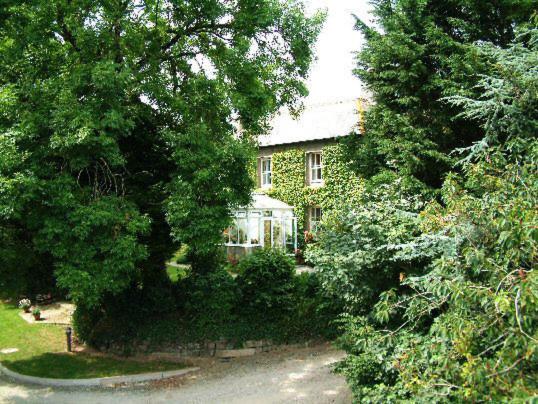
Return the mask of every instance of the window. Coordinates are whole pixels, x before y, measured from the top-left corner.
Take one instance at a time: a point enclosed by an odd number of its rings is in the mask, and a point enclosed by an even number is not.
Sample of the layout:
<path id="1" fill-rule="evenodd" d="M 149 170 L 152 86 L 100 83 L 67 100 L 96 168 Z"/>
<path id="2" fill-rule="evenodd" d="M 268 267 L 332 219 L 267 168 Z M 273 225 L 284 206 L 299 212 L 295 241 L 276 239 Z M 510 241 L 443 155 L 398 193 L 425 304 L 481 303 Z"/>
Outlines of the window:
<path id="1" fill-rule="evenodd" d="M 321 153 L 317 152 L 318 153 L 310 153 L 310 184 L 318 184 L 323 182 L 322 171 L 322 157 Z"/>
<path id="2" fill-rule="evenodd" d="M 291 209 L 288 211 L 255 210 L 249 211 L 235 211 L 233 217 L 233 221 L 230 227 L 224 230 L 223 235 L 224 244 L 228 247 L 245 247 L 243 248 L 262 247 L 282 248 L 293 254 L 297 247 L 297 221 Z"/>
<path id="3" fill-rule="evenodd" d="M 319 207 L 311 207 L 309 211 L 309 218 L 310 230 L 314 232 L 317 231 L 318 228 L 322 219 L 322 209 Z"/>
<path id="4" fill-rule="evenodd" d="M 270 157 L 266 158 L 262 158 L 261 161 L 261 184 L 262 188 L 267 188 L 271 187 L 272 183 L 272 162 Z"/>

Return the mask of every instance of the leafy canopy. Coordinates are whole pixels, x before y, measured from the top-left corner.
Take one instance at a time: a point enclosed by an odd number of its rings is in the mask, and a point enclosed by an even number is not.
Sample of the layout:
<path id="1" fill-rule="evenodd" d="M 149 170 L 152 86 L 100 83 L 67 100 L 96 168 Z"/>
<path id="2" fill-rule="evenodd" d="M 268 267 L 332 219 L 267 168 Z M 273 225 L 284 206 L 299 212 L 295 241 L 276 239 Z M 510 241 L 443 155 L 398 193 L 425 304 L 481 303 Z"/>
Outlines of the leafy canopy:
<path id="1" fill-rule="evenodd" d="M 190 244 L 194 271 L 204 272 L 214 268 L 221 230 L 227 226 L 229 208 L 247 202 L 252 185 L 246 171 L 253 137 L 265 129 L 268 117 L 283 105 L 296 108 L 298 99 L 306 93 L 304 82 L 313 57 L 312 47 L 323 19 L 322 13 L 307 19 L 301 1 L 133 0 L 5 0 L 0 16 L 0 258 L 2 288 L 17 274 L 35 289 L 49 288 L 53 271 L 59 286 L 66 289 L 79 304 L 96 306 L 104 294 L 115 294 L 128 287 L 147 288 L 164 283 L 164 263 L 181 242 Z M 29 279 L 35 265 L 41 266 L 39 279 Z M 238 125 L 242 135 L 236 136 Z"/>

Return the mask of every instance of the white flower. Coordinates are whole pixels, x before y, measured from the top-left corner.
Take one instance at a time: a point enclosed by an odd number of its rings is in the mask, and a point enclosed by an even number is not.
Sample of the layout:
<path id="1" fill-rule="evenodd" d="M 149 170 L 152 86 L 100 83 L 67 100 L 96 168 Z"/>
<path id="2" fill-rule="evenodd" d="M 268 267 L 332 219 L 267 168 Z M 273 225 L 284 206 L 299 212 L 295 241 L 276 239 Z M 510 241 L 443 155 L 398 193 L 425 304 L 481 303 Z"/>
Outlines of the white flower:
<path id="1" fill-rule="evenodd" d="M 19 301 L 19 308 L 23 309 L 28 308 L 31 306 L 31 301 L 28 299 L 26 298 Z"/>

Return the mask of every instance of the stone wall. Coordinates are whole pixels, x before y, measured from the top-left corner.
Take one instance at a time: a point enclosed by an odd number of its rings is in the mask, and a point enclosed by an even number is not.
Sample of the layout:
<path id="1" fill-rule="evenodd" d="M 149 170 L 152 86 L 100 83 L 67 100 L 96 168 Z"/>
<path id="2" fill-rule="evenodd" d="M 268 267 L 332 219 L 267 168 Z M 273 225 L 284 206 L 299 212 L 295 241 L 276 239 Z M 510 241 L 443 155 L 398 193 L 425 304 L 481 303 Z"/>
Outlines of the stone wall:
<path id="1" fill-rule="evenodd" d="M 232 342 L 223 339 L 215 342 L 197 343 L 190 343 L 182 345 L 164 347 L 161 352 L 154 352 L 149 355 L 155 358 L 170 359 L 171 357 L 180 358 L 210 357 L 227 358 L 250 356 L 264 352 L 269 352 L 277 348 L 286 347 L 308 346 L 310 343 L 290 345 L 278 345 L 269 340 L 257 340 L 247 341 L 239 348 Z"/>

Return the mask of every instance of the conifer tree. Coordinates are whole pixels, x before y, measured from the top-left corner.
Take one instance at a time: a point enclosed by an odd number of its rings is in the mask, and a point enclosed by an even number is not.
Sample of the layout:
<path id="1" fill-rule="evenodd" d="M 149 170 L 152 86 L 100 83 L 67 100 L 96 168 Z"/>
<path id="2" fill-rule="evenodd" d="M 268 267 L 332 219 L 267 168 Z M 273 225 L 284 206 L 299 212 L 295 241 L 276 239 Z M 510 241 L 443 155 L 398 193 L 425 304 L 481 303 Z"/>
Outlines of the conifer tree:
<path id="1" fill-rule="evenodd" d="M 483 40 L 504 47 L 514 38 L 514 28 L 518 22 L 526 21 L 536 7 L 536 2 L 531 0 L 502 0 L 493 2 L 478 0 L 374 0 L 375 28 L 357 19 L 357 28 L 365 35 L 366 43 L 357 56 L 356 74 L 371 93 L 373 104 L 366 116 L 365 136 L 351 138 L 348 144 L 350 156 L 361 174 L 377 183 L 390 180 L 394 172 L 416 185 L 427 188 L 439 188 L 444 176 L 454 163 L 456 157 L 451 154 L 455 149 L 468 146 L 484 136 L 484 130 L 475 122 L 460 116 L 461 108 L 442 102 L 441 98 L 454 95 L 475 96 L 481 91 L 475 87 L 481 75 L 488 72 L 488 64 L 484 56 L 477 53 L 472 43 Z"/>

